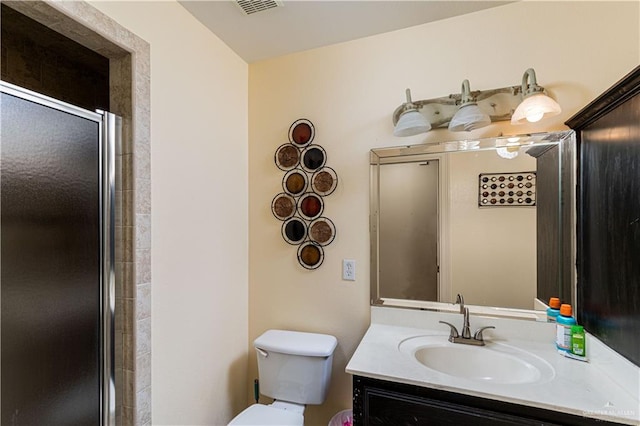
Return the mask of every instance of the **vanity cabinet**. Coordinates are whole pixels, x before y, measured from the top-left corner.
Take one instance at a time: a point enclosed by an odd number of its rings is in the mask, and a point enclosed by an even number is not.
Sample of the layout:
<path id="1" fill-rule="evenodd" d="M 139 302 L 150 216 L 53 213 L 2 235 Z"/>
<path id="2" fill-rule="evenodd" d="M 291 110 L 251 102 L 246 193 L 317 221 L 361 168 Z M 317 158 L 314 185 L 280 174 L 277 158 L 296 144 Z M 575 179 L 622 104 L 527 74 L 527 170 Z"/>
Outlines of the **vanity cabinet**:
<path id="1" fill-rule="evenodd" d="M 469 425 L 478 426 L 527 425 L 574 425 L 578 426 L 599 425 L 610 425 L 614 423 L 537 408 L 471 396 L 418 386 L 386 381 L 360 376 L 353 376 L 353 414 L 354 426 L 425 425 L 443 425 L 452 426 Z"/>

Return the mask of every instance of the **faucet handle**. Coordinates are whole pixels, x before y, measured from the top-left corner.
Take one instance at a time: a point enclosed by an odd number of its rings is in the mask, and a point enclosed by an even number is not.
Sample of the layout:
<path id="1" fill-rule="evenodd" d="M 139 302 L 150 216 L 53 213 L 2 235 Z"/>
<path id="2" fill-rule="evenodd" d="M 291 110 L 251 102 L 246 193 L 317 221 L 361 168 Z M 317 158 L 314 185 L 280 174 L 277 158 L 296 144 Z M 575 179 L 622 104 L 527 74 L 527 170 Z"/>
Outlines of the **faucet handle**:
<path id="1" fill-rule="evenodd" d="M 443 321 L 439 321 L 439 323 L 442 323 L 447 325 L 450 327 L 450 331 L 449 340 L 460 337 L 459 336 L 459 334 L 455 326 L 450 323 Z"/>
<path id="2" fill-rule="evenodd" d="M 483 331 L 487 329 L 495 329 L 495 326 L 487 326 L 479 328 L 474 334 L 474 337 L 472 337 L 476 340 L 483 341 Z"/>

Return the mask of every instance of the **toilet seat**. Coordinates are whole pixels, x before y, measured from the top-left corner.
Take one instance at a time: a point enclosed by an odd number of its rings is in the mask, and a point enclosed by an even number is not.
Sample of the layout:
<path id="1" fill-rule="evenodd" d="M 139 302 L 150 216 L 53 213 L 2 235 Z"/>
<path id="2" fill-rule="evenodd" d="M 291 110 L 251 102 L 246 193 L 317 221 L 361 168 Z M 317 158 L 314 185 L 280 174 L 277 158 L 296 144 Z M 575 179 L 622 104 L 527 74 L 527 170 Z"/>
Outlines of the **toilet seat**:
<path id="1" fill-rule="evenodd" d="M 244 425 L 248 426 L 263 425 L 298 426 L 304 425 L 304 418 L 302 413 L 282 409 L 260 404 L 253 404 L 232 419 L 229 425 Z"/>

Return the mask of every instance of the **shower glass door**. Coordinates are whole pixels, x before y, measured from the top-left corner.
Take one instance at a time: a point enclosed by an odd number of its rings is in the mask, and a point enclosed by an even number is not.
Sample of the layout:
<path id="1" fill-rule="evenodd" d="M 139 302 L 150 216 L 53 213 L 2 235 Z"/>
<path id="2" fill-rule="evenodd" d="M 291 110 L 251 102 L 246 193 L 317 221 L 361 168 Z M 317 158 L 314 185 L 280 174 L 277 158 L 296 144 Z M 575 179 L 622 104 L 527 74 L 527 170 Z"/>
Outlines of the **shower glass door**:
<path id="1" fill-rule="evenodd" d="M 1 157 L 0 167 L 1 223 L 1 425 L 110 425 L 115 421 L 114 408 L 113 346 L 114 284 L 113 264 L 114 258 L 114 134 L 116 117 L 108 113 L 96 113 L 78 108 L 6 83 L 1 83 L 0 117 Z"/>

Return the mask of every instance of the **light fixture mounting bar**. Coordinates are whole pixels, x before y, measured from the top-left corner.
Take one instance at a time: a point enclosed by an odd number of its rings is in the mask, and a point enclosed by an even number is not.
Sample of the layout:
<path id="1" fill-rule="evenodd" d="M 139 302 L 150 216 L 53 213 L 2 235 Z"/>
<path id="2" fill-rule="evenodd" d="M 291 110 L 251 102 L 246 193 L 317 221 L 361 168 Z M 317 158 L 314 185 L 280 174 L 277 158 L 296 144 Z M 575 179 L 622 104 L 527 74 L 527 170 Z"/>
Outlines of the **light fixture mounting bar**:
<path id="1" fill-rule="evenodd" d="M 510 120 L 514 111 L 522 101 L 522 93 L 521 86 L 510 86 L 500 88 L 485 90 L 478 90 L 470 92 L 471 97 L 476 99 L 476 103 L 480 109 L 488 114 L 492 122 Z M 446 127 L 458 109 L 462 102 L 462 93 L 456 93 L 443 97 L 421 100 L 412 100 L 411 105 L 418 108 L 431 124 L 432 128 Z M 393 124 L 396 125 L 400 115 L 407 109 L 407 103 L 404 103 L 396 108 L 393 114 Z"/>

